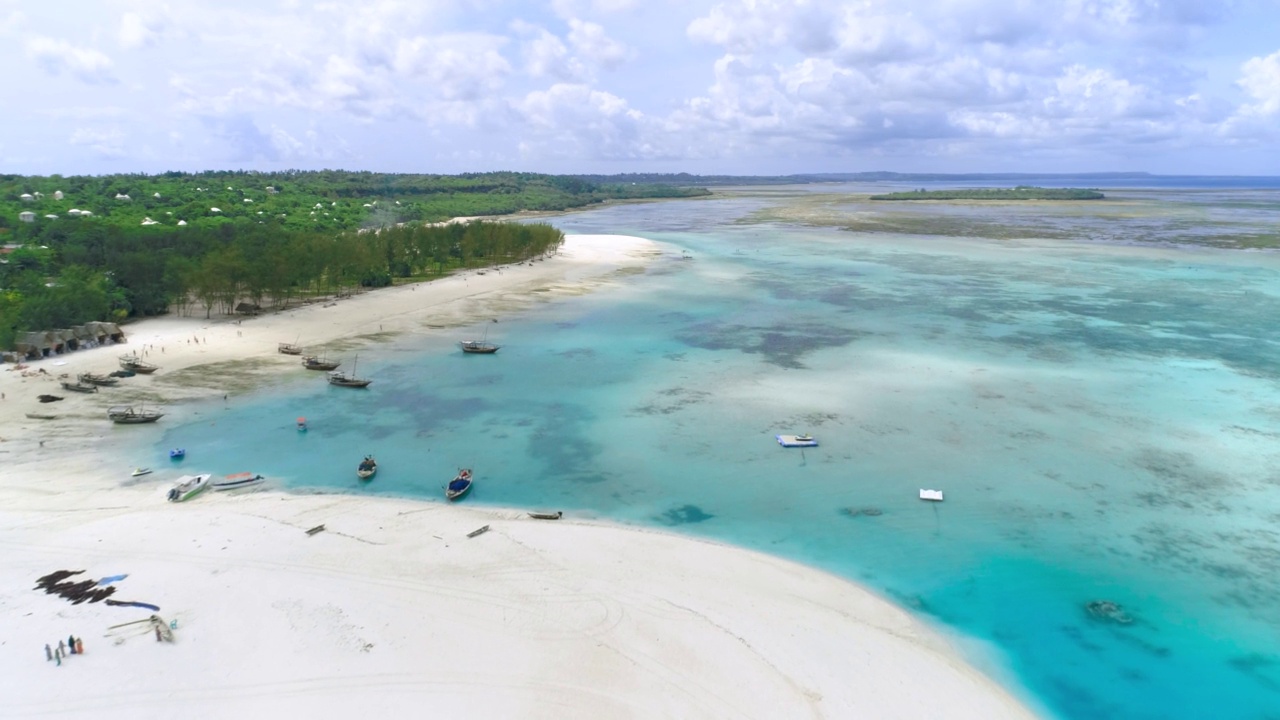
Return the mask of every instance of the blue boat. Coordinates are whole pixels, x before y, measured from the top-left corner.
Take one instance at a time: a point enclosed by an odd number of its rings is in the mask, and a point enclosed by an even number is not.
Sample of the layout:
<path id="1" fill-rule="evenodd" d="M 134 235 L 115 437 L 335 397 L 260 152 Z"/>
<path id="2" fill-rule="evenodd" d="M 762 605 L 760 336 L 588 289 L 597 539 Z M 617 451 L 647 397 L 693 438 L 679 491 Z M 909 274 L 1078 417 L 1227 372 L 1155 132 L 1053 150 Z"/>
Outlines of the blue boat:
<path id="1" fill-rule="evenodd" d="M 185 449 L 180 448 L 176 449 L 173 449 L 169 451 L 170 458 L 175 460 L 182 459 L 185 455 Z"/>
<path id="2" fill-rule="evenodd" d="M 449 500 L 456 500 L 468 493 L 473 483 L 471 469 L 461 469 L 456 477 L 450 482 L 446 488 L 446 498 Z"/>

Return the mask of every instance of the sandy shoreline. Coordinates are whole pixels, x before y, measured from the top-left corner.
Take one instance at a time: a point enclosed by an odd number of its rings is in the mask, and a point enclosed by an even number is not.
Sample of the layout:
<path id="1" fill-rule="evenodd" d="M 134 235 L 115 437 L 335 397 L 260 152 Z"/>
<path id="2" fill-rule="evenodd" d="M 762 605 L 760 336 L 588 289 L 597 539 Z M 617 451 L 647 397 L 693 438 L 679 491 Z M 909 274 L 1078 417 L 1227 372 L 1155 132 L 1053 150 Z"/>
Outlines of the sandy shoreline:
<path id="1" fill-rule="evenodd" d="M 167 484 L 121 484 L 129 462 L 112 444 L 104 409 L 126 397 L 118 391 L 76 397 L 57 386 L 56 375 L 113 371 L 119 354 L 144 348 L 161 370 L 153 377 L 129 378 L 129 402 L 164 403 L 246 391 L 298 360 L 275 352 L 279 341 L 338 351 L 412 332 L 434 332 L 513 312 L 548 297 L 582 292 L 660 256 L 664 250 L 645 239 L 573 235 L 560 255 L 548 261 L 372 293 L 244 321 L 164 317 L 127 326 L 129 345 L 84 351 L 36 363 L 49 377 L 0 371 L 0 463 L 6 468 L 0 486 L 0 605 L 10 622 L 0 647 L 0 716 L 252 717 L 276 711 L 324 717 L 376 712 L 475 717 L 733 717 L 1016 718 L 1033 716 L 995 683 L 962 661 L 947 641 L 898 608 L 840 578 L 766 555 L 664 533 L 571 520 L 537 521 L 520 512 L 391 499 L 264 492 L 210 496 L 177 506 L 162 500 Z M 153 603 L 178 624 L 175 643 L 158 643 L 147 632 L 106 631 L 110 625 L 147 617 L 149 611 L 68 601 L 32 590 L 36 578 L 60 569 L 83 570 L 85 579 L 127 573 L 114 598 Z M 197 367 L 248 359 L 256 361 L 229 389 L 198 382 Z M 44 658 L 43 646 L 71 634 L 84 638 L 87 651 L 56 666 Z M 26 420 L 25 412 L 56 412 L 58 420 Z M 41 405 L 34 396 L 48 392 L 68 398 Z M 308 537 L 303 530 L 324 523 L 327 531 Z M 490 531 L 473 539 L 467 533 L 485 524 Z"/>

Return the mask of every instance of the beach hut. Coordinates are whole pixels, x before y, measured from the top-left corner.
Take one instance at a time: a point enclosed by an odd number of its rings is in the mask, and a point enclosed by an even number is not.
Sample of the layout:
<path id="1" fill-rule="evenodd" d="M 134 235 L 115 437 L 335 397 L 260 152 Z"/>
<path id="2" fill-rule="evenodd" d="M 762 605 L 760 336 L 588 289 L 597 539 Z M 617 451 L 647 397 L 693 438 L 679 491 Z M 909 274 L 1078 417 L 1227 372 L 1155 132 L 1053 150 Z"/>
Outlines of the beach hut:
<path id="1" fill-rule="evenodd" d="M 211 207 L 210 210 L 211 213 L 220 213 L 222 212 L 220 208 L 215 207 Z"/>
<path id="2" fill-rule="evenodd" d="M 61 190 L 57 190 L 54 194 L 54 200 L 64 200 L 64 194 Z"/>
<path id="3" fill-rule="evenodd" d="M 93 332 L 86 323 L 81 325 L 73 326 L 71 329 L 75 336 L 76 344 L 78 348 L 92 347 L 98 343 Z"/>
<path id="4" fill-rule="evenodd" d="M 94 213 L 88 210 L 81 210 L 80 212 L 80 216 L 83 217 L 91 217 L 95 214 Z"/>
<path id="5" fill-rule="evenodd" d="M 161 197 L 161 195 L 159 192 L 155 192 L 154 194 L 153 192 L 153 198 L 158 199 L 162 198 Z"/>
<path id="6" fill-rule="evenodd" d="M 71 217 L 79 217 L 82 213 L 79 209 L 73 208 L 67 211 L 67 215 Z"/>
<path id="7" fill-rule="evenodd" d="M 31 202 L 34 200 L 34 196 L 28 193 L 24 193 L 19 196 L 20 201 L 25 202 Z"/>
<path id="8" fill-rule="evenodd" d="M 59 215 L 53 214 L 46 214 L 44 217 L 47 219 L 57 219 Z"/>
<path id="9" fill-rule="evenodd" d="M 58 341 L 63 352 L 73 351 L 79 349 L 79 343 L 75 331 L 70 328 L 65 328 L 52 331 Z"/>
<path id="10" fill-rule="evenodd" d="M 154 220 L 149 217 L 144 217 L 144 219 L 141 223 L 142 226 L 147 226 L 152 225 L 159 224 L 159 222 Z"/>
<path id="11" fill-rule="evenodd" d="M 278 190 L 272 186 L 267 186 L 264 191 L 268 194 L 277 194 Z"/>
<path id="12" fill-rule="evenodd" d="M 30 211 L 24 211 L 19 213 L 19 220 L 22 222 L 30 223 L 34 222 L 35 218 L 35 213 Z"/>
<path id="13" fill-rule="evenodd" d="M 245 203 L 251 203 L 255 202 L 253 200 L 248 198 L 244 198 L 243 201 Z"/>
<path id="14" fill-rule="evenodd" d="M 115 198 L 116 200 L 131 201 L 131 197 L 127 194 L 116 193 Z"/>
<path id="15" fill-rule="evenodd" d="M 177 226 L 186 226 L 187 222 L 184 220 L 180 220 L 177 222 Z"/>

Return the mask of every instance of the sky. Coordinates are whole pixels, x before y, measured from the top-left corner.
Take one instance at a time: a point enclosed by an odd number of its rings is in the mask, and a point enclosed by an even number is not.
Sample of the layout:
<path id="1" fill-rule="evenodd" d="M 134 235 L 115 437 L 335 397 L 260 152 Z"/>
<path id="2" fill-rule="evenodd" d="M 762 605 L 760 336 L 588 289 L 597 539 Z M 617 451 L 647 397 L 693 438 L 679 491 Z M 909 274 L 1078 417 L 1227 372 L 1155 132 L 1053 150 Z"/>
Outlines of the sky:
<path id="1" fill-rule="evenodd" d="M 1280 175 L 1280 0 L 374 0 L 308 3 L 294 0 L 76 1 L 0 0 L 0 56 L 7 74 L 0 112 L 0 173 L 62 175 L 221 169 L 335 169 L 435 173 L 511 170 L 557 173 L 679 172 L 740 175 L 833 172 L 1062 172 L 1141 171 L 1165 174 Z"/>

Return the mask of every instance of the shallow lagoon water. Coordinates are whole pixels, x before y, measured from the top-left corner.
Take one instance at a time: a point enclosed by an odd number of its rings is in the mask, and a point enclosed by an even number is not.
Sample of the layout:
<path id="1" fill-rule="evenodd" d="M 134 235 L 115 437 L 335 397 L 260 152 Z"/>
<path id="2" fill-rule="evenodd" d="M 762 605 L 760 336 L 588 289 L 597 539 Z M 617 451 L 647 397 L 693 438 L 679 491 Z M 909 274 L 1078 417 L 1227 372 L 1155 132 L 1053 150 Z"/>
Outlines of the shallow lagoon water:
<path id="1" fill-rule="evenodd" d="M 553 509 L 722 540 L 794 559 L 856 580 L 976 643 L 974 659 L 1062 718 L 1266 718 L 1280 707 L 1280 454 L 1280 255 L 1091 244 L 1058 239 L 1009 241 L 879 235 L 740 221 L 771 199 L 731 198 L 606 208 L 555 220 L 567 232 L 629 232 L 661 241 L 668 253 L 644 271 L 591 295 L 551 302 L 464 332 L 438 331 L 362 351 L 359 371 L 376 381 L 367 392 L 329 388 L 319 374 L 299 370 L 250 400 L 199 408 L 203 420 L 172 428 L 156 452 L 185 445 L 192 470 L 263 472 L 300 489 L 405 495 L 442 502 L 442 486 L 460 466 L 474 467 L 478 481 L 469 503 Z M 454 342 L 484 328 L 504 348 L 495 356 L 463 356 Z M 1101 621 L 1085 612 L 1086 602 L 1117 601 L 1133 619 L 1127 624 Z M 772 436 L 787 432 L 812 432 L 820 448 L 782 450 Z M 353 470 L 364 453 L 376 453 L 381 467 L 376 481 L 361 488 Z M 946 491 L 942 505 L 917 500 L 923 486 Z M 300 414 L 311 421 L 306 434 L 293 429 Z"/>

